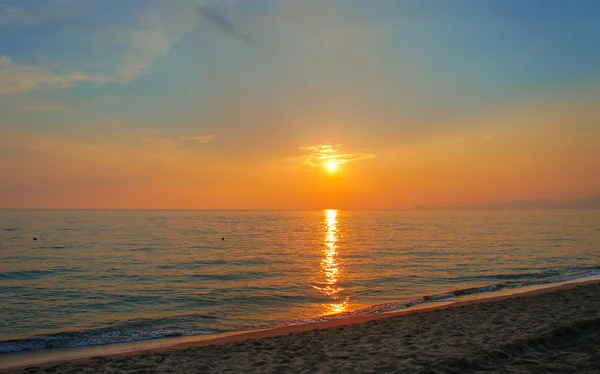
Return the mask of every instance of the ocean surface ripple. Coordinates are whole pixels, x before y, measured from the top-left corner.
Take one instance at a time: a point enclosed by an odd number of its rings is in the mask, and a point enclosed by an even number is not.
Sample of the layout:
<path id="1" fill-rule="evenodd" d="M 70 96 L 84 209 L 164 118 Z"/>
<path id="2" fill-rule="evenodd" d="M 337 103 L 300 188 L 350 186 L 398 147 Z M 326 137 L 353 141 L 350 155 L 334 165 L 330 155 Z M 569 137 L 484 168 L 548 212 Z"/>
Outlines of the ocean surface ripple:
<path id="1" fill-rule="evenodd" d="M 466 295 L 600 275 L 600 211 L 333 211 L 170 211 L 0 210 L 0 354 L 18 351 L 127 342 L 168 337 L 202 335 L 229 331 L 282 326 L 387 312 Z"/>

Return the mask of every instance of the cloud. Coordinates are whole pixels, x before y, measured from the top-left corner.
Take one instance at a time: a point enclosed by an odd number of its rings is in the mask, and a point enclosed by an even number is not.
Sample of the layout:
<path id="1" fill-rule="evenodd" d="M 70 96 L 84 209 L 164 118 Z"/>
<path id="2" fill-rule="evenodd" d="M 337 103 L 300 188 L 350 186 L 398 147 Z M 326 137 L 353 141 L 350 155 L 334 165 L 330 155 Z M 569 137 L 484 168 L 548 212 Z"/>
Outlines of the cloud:
<path id="1" fill-rule="evenodd" d="M 23 24 L 30 23 L 34 22 L 35 19 L 18 7 L 5 4 L 0 4 L 0 25 Z"/>
<path id="2" fill-rule="evenodd" d="M 165 10 L 160 6 L 146 10 L 137 21 L 138 25 L 134 27 L 129 25 L 116 29 L 106 29 L 100 37 L 109 45 L 115 44 L 115 38 L 119 38 L 116 44 L 124 50 L 123 59 L 118 73 L 124 80 L 129 81 L 148 72 L 155 62 L 167 54 L 171 49 L 175 45 L 196 26 L 199 17 L 194 11 L 197 2 L 189 2 L 178 3 L 179 6 L 173 7 L 169 5 Z"/>
<path id="3" fill-rule="evenodd" d="M 114 82 L 128 83 L 150 72 L 155 63 L 163 57 L 189 33 L 195 28 L 200 20 L 206 20 L 221 31 L 247 43 L 247 37 L 239 32 L 235 26 L 214 4 L 208 5 L 208 0 L 179 0 L 176 6 L 166 2 L 155 2 L 148 6 L 139 7 L 136 11 L 122 14 L 123 21 L 97 23 L 95 20 L 98 16 L 84 7 L 74 7 L 70 3 L 56 2 L 45 7 L 36 5 L 24 10 L 18 7 L 0 4 L 0 24 L 21 24 L 35 22 L 60 22 L 62 30 L 70 30 L 67 39 L 62 31 L 49 29 L 51 42 L 85 46 L 77 49 L 65 48 L 57 64 L 50 49 L 40 52 L 46 61 L 53 65 L 40 65 L 40 61 L 32 62 L 16 61 L 13 56 L 0 56 L 0 93 L 24 92 L 43 89 L 66 89 L 83 82 L 95 82 L 99 83 Z M 65 65 L 65 56 L 67 62 L 77 64 L 70 66 Z M 219 1 L 219 4 L 226 4 L 232 1 Z"/>
<path id="4" fill-rule="evenodd" d="M 249 42 L 248 38 L 244 35 L 239 32 L 235 26 L 224 14 L 220 12 L 213 6 L 205 4 L 198 7 L 198 13 L 211 23 L 217 28 L 224 33 L 234 37 L 247 43 Z"/>
<path id="5" fill-rule="evenodd" d="M 71 8 L 70 4 L 54 3 L 47 20 L 54 21 L 58 14 L 65 13 L 69 16 L 59 17 L 63 30 L 77 30 L 64 40 L 64 34 L 52 29 L 51 40 L 56 43 L 63 42 L 72 45 L 74 40 L 87 48 L 73 50 L 65 48 L 67 55 L 60 56 L 60 60 L 76 61 L 77 66 L 53 65 L 49 67 L 31 63 L 18 63 L 9 56 L 0 57 L 0 93 L 23 92 L 42 89 L 62 89 L 72 87 L 82 82 L 120 82 L 127 83 L 150 71 L 152 66 L 197 25 L 200 17 L 195 10 L 205 0 L 180 0 L 176 6 L 160 2 L 134 13 L 125 22 L 114 24 L 108 22 L 100 25 L 94 22 L 94 15 L 83 8 Z M 16 7 L 0 4 L 0 24 L 33 22 L 33 18 Z M 45 60 L 52 61 L 52 55 L 45 55 Z M 89 20 L 89 26 L 82 26 Z M 33 8 L 42 11 L 43 7 Z M 71 24 L 75 19 L 78 24 Z M 58 66 L 60 70 L 54 68 Z"/>
<path id="6" fill-rule="evenodd" d="M 377 157 L 376 155 L 369 153 L 355 152 L 357 153 L 345 152 L 341 149 L 344 145 L 340 144 L 336 145 L 328 144 L 324 144 L 320 145 L 311 145 L 298 148 L 305 154 L 295 157 L 288 158 L 284 160 L 290 164 L 300 166 L 316 167 L 325 165 L 330 162 L 334 162 L 339 165 Z"/>
<path id="7" fill-rule="evenodd" d="M 23 92 L 42 89 L 60 89 L 69 88 L 81 82 L 91 82 L 104 83 L 114 81 L 116 79 L 100 74 L 93 74 L 75 71 L 64 73 L 54 73 L 50 68 L 42 66 L 16 64 L 8 57 L 4 56 L 0 58 L 0 93 L 6 93 Z"/>
<path id="8" fill-rule="evenodd" d="M 193 141 L 201 143 L 208 143 L 215 140 L 217 135 L 213 134 L 207 134 L 209 135 L 191 136 L 183 136 L 178 139 L 182 140 L 186 140 Z"/>

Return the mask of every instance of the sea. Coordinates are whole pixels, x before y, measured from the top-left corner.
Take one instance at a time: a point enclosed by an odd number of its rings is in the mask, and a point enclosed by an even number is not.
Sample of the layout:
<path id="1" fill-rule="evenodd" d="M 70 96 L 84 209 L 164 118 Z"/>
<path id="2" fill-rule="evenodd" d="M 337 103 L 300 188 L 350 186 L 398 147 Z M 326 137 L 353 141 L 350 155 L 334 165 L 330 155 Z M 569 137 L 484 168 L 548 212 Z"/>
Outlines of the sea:
<path id="1" fill-rule="evenodd" d="M 111 344 L 179 336 L 194 336 L 308 323 L 398 310 L 469 294 L 481 294 L 539 284 L 547 284 L 600 275 L 600 210 L 444 210 L 368 211 L 323 210 L 319 211 L 188 211 L 118 210 L 0 210 L 0 355 L 29 350 Z"/>

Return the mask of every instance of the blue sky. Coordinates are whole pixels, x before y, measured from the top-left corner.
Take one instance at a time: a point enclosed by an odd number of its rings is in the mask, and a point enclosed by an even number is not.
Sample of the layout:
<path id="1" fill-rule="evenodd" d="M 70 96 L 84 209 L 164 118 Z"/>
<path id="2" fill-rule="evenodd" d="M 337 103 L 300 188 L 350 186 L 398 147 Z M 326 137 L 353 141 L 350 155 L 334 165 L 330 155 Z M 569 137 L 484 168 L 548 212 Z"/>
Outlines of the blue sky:
<path id="1" fill-rule="evenodd" d="M 437 151 L 426 151 L 440 140 L 495 139 L 507 133 L 496 157 L 512 148 L 538 168 L 551 170 L 557 161 L 532 156 L 530 152 L 548 154 L 550 145 L 567 140 L 571 143 L 598 140 L 598 113 L 595 107 L 600 77 L 600 3 L 596 1 L 522 1 L 278 0 L 77 1 L 73 0 L 25 1 L 0 1 L 0 131 L 6 141 L 0 167 L 15 178 L 6 189 L 4 205 L 24 205 L 28 198 L 46 206 L 62 200 L 54 195 L 24 194 L 22 186 L 40 183 L 29 171 L 54 167 L 65 173 L 46 179 L 60 191 L 75 180 L 86 185 L 88 170 L 102 169 L 102 181 L 124 191 L 139 190 L 138 180 L 152 181 L 146 170 L 172 156 L 193 159 L 209 178 L 207 195 L 232 181 L 211 168 L 218 163 L 218 170 L 272 170 L 280 160 L 301 159 L 306 145 L 339 144 L 341 153 L 370 155 L 351 164 L 369 169 L 373 175 L 400 174 L 413 167 L 396 155 L 414 152 L 413 159 L 429 160 L 434 170 L 442 169 Z M 573 184 L 555 183 L 551 173 L 524 188 L 510 187 L 500 191 L 493 186 L 478 185 L 481 201 L 517 197 L 574 197 L 600 189 L 597 174 L 588 172 L 600 164 L 587 142 L 566 156 L 565 172 L 580 166 Z M 459 192 L 434 192 L 424 197 L 413 191 L 405 202 L 393 199 L 393 206 L 432 202 L 464 203 L 472 188 Z M 353 199 L 373 200 L 393 188 L 408 188 L 399 178 L 372 185 L 370 195 L 348 192 Z M 85 149 L 116 148 L 90 156 L 98 162 L 76 166 Z M 175 173 L 181 182 L 195 187 L 198 182 L 185 176 L 164 165 L 164 173 Z M 165 155 L 157 162 L 148 142 L 159 142 Z M 280 206 L 294 205 L 294 196 L 285 196 Z M 150 161 L 142 168 L 138 157 L 146 152 Z M 260 196 L 249 195 L 239 201 L 262 201 Z M 136 179 L 114 170 L 135 170 Z M 281 185 L 265 181 L 267 187 L 280 191 Z M 476 158 L 480 146 L 466 146 Z M 61 154 L 62 146 L 71 149 L 72 155 Z M 510 177 L 517 180 L 526 167 Z M 72 187 L 76 196 L 84 188 Z M 520 139 L 533 142 L 525 146 Z"/>

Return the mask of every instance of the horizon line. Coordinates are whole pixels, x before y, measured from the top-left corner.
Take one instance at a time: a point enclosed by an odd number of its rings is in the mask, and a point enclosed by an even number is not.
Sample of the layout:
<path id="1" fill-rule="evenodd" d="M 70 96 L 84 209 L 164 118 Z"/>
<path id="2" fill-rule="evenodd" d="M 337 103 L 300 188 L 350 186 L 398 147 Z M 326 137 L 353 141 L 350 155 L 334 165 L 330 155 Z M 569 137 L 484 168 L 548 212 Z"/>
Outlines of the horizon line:
<path id="1" fill-rule="evenodd" d="M 298 212 L 321 211 L 333 210 L 340 211 L 438 211 L 461 210 L 496 211 L 520 211 L 527 210 L 531 211 L 542 210 L 546 211 L 551 210 L 600 210 L 600 208 L 584 208 L 569 208 L 553 207 L 547 208 L 541 207 L 531 208 L 527 207 L 523 208 L 511 208 L 497 207 L 475 206 L 439 207 L 423 207 L 418 206 L 407 208 L 327 208 L 302 209 L 286 208 L 277 209 L 269 208 L 218 208 L 210 209 L 200 208 L 196 209 L 192 208 L 0 208 L 0 211 L 96 211 L 196 211 L 200 212 L 233 211 L 280 211 Z"/>

